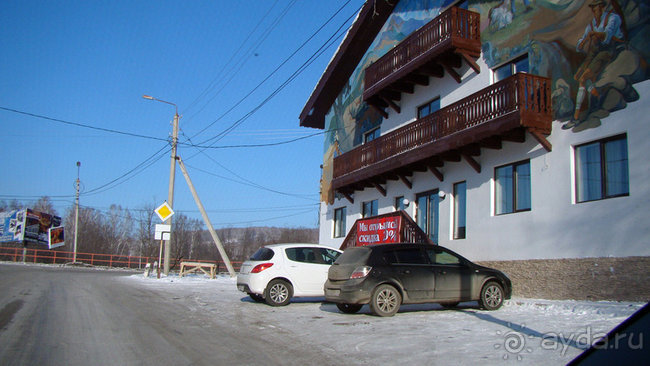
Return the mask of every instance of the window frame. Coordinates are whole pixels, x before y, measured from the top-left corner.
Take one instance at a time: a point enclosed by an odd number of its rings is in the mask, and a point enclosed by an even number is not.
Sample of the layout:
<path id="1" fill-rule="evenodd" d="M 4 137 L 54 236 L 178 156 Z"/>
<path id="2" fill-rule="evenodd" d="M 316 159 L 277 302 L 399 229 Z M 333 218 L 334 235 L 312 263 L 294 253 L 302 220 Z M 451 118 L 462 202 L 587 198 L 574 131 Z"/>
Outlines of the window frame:
<path id="1" fill-rule="evenodd" d="M 532 172 L 529 158 L 521 161 L 502 165 L 494 168 L 494 215 L 497 216 L 530 211 L 532 210 Z M 507 211 L 499 212 L 499 198 L 498 179 L 497 170 L 508 167 L 512 167 L 512 192 L 509 192 L 512 200 L 512 211 Z M 518 166 L 528 165 L 528 187 L 527 187 L 529 207 L 519 208 L 518 206 L 520 194 L 519 190 L 520 182 L 518 178 L 519 173 L 517 169 Z"/>
<path id="2" fill-rule="evenodd" d="M 377 199 L 373 200 L 362 202 L 362 211 L 361 209 L 362 218 L 370 217 L 379 215 L 378 214 L 378 200 Z M 367 212 L 366 208 L 368 207 L 369 204 L 369 208 L 370 212 Z"/>
<path id="3" fill-rule="evenodd" d="M 454 201 L 453 208 L 453 240 L 466 239 L 467 233 L 467 181 L 462 181 L 453 184 L 453 197 Z M 463 205 L 462 210 L 463 217 L 463 221 L 464 225 L 462 227 L 458 225 L 459 221 L 459 213 L 460 209 L 459 204 L 459 196 L 458 187 L 462 184 L 464 187 L 462 200 Z"/>
<path id="4" fill-rule="evenodd" d="M 405 196 L 396 196 L 394 202 L 394 210 L 397 211 L 406 210 L 406 205 L 405 207 L 404 202 Z"/>
<path id="5" fill-rule="evenodd" d="M 528 53 L 523 53 L 493 68 L 492 69 L 492 79 L 494 84 L 505 79 L 519 72 L 523 72 L 526 73 L 530 72 L 530 59 Z M 509 66 L 509 75 L 502 78 L 498 78 L 499 71 Z M 527 66 L 525 70 L 519 70 L 517 66 L 523 59 L 527 60 Z"/>
<path id="6" fill-rule="evenodd" d="M 435 189 L 433 190 L 427 191 L 416 194 L 415 205 L 415 219 L 416 223 L 427 235 L 434 243 L 438 243 L 440 236 L 440 230 L 439 226 L 440 218 L 440 210 L 439 206 L 440 204 L 439 189 Z M 423 197 L 426 201 L 426 208 L 422 211 L 420 201 Z M 424 218 L 426 222 L 423 223 L 420 213 L 424 212 L 425 216 Z M 424 223 L 425 227 L 421 227 Z"/>
<path id="7" fill-rule="evenodd" d="M 333 238 L 338 238 L 345 237 L 347 229 L 346 225 L 347 213 L 346 206 L 345 206 L 334 209 L 334 216 L 333 225 L 334 223 L 333 232 Z"/>
<path id="8" fill-rule="evenodd" d="M 613 198 L 622 197 L 626 197 L 630 195 L 629 182 L 629 154 L 627 133 L 616 135 L 580 144 L 573 147 L 574 157 L 574 185 L 575 203 L 581 203 L 597 201 Z M 600 196 L 596 198 L 580 200 L 580 187 L 579 172 L 580 168 L 578 160 L 579 153 L 579 149 L 593 144 L 598 144 L 599 153 L 600 185 Z M 609 184 L 608 177 L 608 166 L 606 144 L 616 141 L 624 141 L 626 161 L 625 168 L 626 182 L 626 192 L 622 193 L 610 194 L 607 193 Z"/>
<path id="9" fill-rule="evenodd" d="M 425 117 L 434 113 L 440 110 L 441 108 L 441 100 L 440 96 L 438 96 L 434 98 L 423 104 L 418 106 L 417 109 L 417 119 L 425 118 Z M 429 111 L 426 115 L 422 115 L 421 111 L 426 107 L 430 108 L 429 109 Z M 438 108 L 433 111 L 431 111 L 431 107 L 434 102 L 437 102 L 437 107 Z"/>
<path id="10" fill-rule="evenodd" d="M 363 144 L 365 144 L 374 140 L 380 137 L 381 135 L 380 131 L 380 127 L 378 126 L 368 131 L 363 134 Z"/>

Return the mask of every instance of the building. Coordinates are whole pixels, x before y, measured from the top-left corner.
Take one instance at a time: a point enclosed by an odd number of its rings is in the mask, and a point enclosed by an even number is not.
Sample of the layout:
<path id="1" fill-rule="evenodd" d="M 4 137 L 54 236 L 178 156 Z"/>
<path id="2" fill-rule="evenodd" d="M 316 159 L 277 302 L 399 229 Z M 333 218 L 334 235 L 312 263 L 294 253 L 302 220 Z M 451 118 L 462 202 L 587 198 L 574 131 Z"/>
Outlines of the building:
<path id="1" fill-rule="evenodd" d="M 338 247 L 357 218 L 404 209 L 433 240 L 476 261 L 551 261 L 580 260 L 570 265 L 595 279 L 633 270 L 643 283 L 650 279 L 650 160 L 646 155 L 650 148 L 650 79 L 649 9 L 641 0 L 471 1 L 367 0 L 300 114 L 300 126 L 326 130 L 321 186 L 320 243 Z M 650 291 L 646 284 L 638 297 L 648 298 Z M 594 257 L 604 260 L 598 269 Z M 603 258 L 616 258 L 616 266 Z"/>

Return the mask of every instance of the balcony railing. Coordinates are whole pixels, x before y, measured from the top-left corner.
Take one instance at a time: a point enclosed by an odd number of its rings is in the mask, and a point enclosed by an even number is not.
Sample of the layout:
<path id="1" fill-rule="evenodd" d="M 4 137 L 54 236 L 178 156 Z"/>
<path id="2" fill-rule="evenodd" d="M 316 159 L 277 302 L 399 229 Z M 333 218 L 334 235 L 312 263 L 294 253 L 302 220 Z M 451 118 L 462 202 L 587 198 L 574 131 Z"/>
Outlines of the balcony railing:
<path id="1" fill-rule="evenodd" d="M 391 83 L 422 65 L 428 60 L 451 48 L 458 48 L 471 51 L 473 53 L 480 53 L 480 14 L 456 7 L 452 7 L 407 37 L 385 55 L 366 68 L 364 79 L 364 100 L 366 100 Z"/>
<path id="2" fill-rule="evenodd" d="M 480 138 L 486 138 L 485 134 L 473 138 L 472 133 L 481 126 L 491 127 L 491 123 L 507 121 L 508 123 L 493 130 L 488 128 L 489 133 L 498 134 L 519 127 L 524 127 L 543 134 L 550 134 L 552 117 L 550 79 L 530 74 L 520 73 L 494 84 L 438 111 L 343 154 L 334 159 L 333 184 L 334 188 L 339 188 L 343 182 L 336 183 L 336 179 L 359 170 L 400 155 L 418 151 L 420 147 L 429 146 L 442 139 L 460 132 L 468 132 L 458 144 L 469 144 L 479 142 Z M 373 174 L 381 174 L 414 161 L 414 158 L 406 159 L 400 158 L 392 164 L 385 166 L 383 171 L 374 171 Z M 346 179 L 346 184 L 351 184 L 350 179 Z M 422 155 L 416 154 L 418 158 Z"/>

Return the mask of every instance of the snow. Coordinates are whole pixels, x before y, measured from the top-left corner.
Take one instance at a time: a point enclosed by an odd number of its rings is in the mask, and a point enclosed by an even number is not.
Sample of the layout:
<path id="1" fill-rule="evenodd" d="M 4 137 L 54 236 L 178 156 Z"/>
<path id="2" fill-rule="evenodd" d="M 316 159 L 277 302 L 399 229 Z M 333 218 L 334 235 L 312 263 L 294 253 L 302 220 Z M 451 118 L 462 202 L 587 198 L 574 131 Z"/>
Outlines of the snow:
<path id="1" fill-rule="evenodd" d="M 159 279 L 138 274 L 123 278 L 137 286 L 144 286 L 191 300 L 201 312 L 206 312 L 217 321 L 230 322 L 235 321 L 242 327 L 264 335 L 286 338 L 286 342 L 301 342 L 347 363 L 355 365 L 408 363 L 413 364 L 460 365 L 477 364 L 526 364 L 565 365 L 590 345 L 642 307 L 644 303 L 614 302 L 564 301 L 516 298 L 508 301 L 497 311 L 481 311 L 475 302 L 461 303 L 457 309 L 445 309 L 436 304 L 404 305 L 394 317 L 384 318 L 372 316 L 365 305 L 358 314 L 343 314 L 332 304 L 322 302 L 323 298 L 293 299 L 288 306 L 275 308 L 261 303 L 256 303 L 236 288 L 236 279 L 225 276 L 210 279 L 204 275 L 191 275 L 186 277 L 170 276 Z"/>

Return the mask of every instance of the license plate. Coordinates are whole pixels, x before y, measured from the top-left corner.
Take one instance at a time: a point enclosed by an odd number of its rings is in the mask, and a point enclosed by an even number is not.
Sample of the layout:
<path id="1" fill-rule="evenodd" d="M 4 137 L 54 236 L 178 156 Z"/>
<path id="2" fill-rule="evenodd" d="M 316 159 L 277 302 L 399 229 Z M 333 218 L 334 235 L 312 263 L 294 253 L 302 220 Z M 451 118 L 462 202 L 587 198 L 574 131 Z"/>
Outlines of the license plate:
<path id="1" fill-rule="evenodd" d="M 327 297 L 328 296 L 339 296 L 340 294 L 340 290 L 338 289 L 326 289 L 325 293 Z"/>

